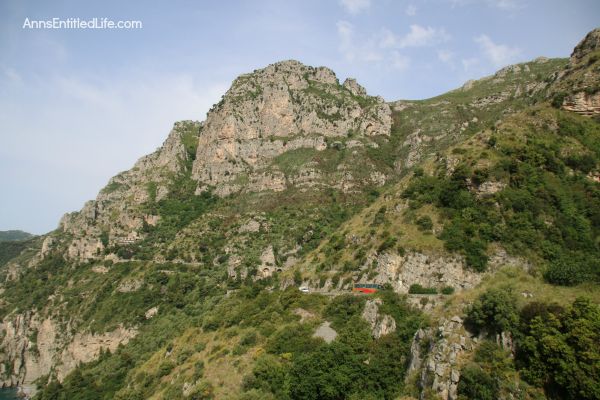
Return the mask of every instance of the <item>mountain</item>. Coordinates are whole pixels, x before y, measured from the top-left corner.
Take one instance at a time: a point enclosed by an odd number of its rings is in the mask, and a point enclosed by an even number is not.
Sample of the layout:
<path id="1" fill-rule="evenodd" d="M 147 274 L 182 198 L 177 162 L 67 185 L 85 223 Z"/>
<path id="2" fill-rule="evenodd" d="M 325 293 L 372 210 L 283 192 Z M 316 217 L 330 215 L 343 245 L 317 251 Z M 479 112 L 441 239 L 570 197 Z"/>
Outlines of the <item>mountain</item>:
<path id="1" fill-rule="evenodd" d="M 352 78 L 340 83 L 332 70 L 286 60 L 238 77 L 203 122 L 177 121 L 161 147 L 115 177 L 81 211 L 64 215 L 57 230 L 29 241 L 26 248 L 0 265 L 0 379 L 3 386 L 38 385 L 37 399 L 211 399 L 245 399 L 440 398 L 444 399 L 543 398 L 599 399 L 600 265 L 600 108 L 600 29 L 587 35 L 568 59 L 540 59 L 503 68 L 498 73 L 429 100 L 389 102 L 370 95 Z M 379 290 L 364 296 L 351 290 L 362 285 Z"/>
<path id="2" fill-rule="evenodd" d="M 0 231 L 0 242 L 13 241 L 23 240 L 28 239 L 33 237 L 34 235 L 31 234 L 20 230 L 10 230 L 6 231 Z"/>

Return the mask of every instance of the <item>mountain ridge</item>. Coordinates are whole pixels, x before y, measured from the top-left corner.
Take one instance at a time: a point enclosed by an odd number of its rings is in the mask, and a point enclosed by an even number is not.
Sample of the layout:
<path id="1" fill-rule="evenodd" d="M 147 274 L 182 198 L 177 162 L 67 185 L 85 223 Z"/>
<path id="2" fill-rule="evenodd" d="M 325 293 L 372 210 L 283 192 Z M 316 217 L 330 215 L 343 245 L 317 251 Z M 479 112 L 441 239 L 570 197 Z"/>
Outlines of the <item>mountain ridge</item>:
<path id="1" fill-rule="evenodd" d="M 239 77 L 203 122 L 177 121 L 161 148 L 137 161 L 133 168 L 117 175 L 81 211 L 64 215 L 57 230 L 33 240 L 30 246 L 2 264 L 0 377 L 4 386 L 38 382 L 42 390 L 37 398 L 54 398 L 60 393 L 102 393 L 109 398 L 304 398 L 326 387 L 332 398 L 346 398 L 336 390 L 365 394 L 348 382 L 335 390 L 314 377 L 298 378 L 299 371 L 317 367 L 313 357 L 342 356 L 358 382 L 375 387 L 382 399 L 403 394 L 425 399 L 429 392 L 450 400 L 465 394 L 460 378 L 469 379 L 474 353 L 488 340 L 469 325 L 470 308 L 505 281 L 522 295 L 514 303 L 526 308 L 531 294 L 538 301 L 551 302 L 550 291 L 561 292 L 561 307 L 581 307 L 572 301 L 580 293 L 587 293 L 598 304 L 598 160 L 600 156 L 597 101 L 599 30 L 595 30 L 576 47 L 571 59 L 540 59 L 503 68 L 495 74 L 429 100 L 388 102 L 370 95 L 352 78 L 341 84 L 331 69 L 310 67 L 289 59 Z M 507 395 L 544 395 L 544 388 L 512 371 L 497 391 Z M 504 352 L 511 352 L 523 331 L 504 324 L 500 330 L 488 332 Z M 358 283 L 377 283 L 382 294 L 364 298 L 346 295 Z M 340 336 L 330 344 L 320 343 L 317 333 L 322 325 Z M 298 285 L 316 294 L 299 294 Z M 482 361 L 475 367 L 486 371 L 489 366 Z"/>

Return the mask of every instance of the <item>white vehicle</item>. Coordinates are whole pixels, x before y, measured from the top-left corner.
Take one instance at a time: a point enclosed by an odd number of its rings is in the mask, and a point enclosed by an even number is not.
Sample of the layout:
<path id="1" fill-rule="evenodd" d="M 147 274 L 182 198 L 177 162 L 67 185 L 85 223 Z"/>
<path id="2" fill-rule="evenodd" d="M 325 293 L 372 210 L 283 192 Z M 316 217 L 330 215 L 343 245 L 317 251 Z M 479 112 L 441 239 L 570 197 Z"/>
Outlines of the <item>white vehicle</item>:
<path id="1" fill-rule="evenodd" d="M 299 288 L 299 290 L 303 293 L 309 293 L 309 288 L 307 287 L 303 287 L 305 286 Z"/>

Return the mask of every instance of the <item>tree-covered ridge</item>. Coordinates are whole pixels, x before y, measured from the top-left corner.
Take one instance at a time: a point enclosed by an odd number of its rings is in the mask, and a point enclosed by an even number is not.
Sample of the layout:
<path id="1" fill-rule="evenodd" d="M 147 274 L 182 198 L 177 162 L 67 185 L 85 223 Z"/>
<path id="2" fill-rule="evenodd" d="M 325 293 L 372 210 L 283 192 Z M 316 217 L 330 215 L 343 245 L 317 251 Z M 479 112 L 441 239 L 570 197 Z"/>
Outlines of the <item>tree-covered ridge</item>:
<path id="1" fill-rule="evenodd" d="M 10 230 L 6 231 L 0 231 L 0 242 L 12 241 L 16 241 L 28 239 L 33 237 L 34 235 L 31 234 L 20 230 Z"/>

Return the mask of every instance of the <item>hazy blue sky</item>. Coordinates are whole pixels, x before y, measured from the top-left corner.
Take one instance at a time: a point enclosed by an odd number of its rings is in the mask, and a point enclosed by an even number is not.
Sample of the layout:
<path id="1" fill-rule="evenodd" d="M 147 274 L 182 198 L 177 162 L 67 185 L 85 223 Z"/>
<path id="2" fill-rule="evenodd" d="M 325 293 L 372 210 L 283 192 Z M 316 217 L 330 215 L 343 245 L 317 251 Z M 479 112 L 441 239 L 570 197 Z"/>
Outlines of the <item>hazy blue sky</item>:
<path id="1" fill-rule="evenodd" d="M 385 0 L 217 1 L 0 1 L 0 7 L 0 230 L 20 228 L 39 234 L 55 228 L 62 213 L 79 209 L 86 200 L 92 199 L 111 176 L 132 166 L 136 159 L 160 146 L 175 120 L 190 119 L 203 120 L 208 109 L 226 91 L 235 76 L 283 59 L 297 59 L 312 66 L 326 65 L 335 70 L 341 80 L 352 75 L 372 93 L 390 100 L 428 98 L 461 85 L 465 80 L 488 75 L 505 65 L 541 56 L 566 57 L 586 32 L 600 25 L 600 0 L 424 0 L 402 1 Z M 23 30 L 24 19 L 43 20 L 55 17 L 88 19 L 93 17 L 143 21 L 141 30 Z"/>

